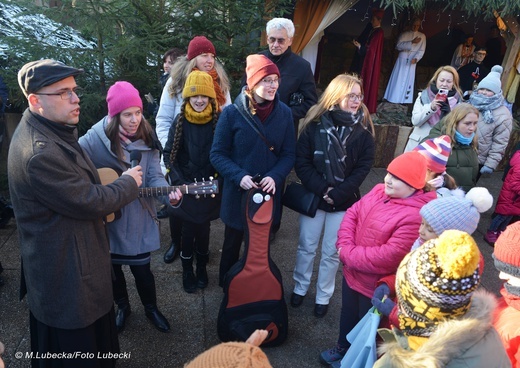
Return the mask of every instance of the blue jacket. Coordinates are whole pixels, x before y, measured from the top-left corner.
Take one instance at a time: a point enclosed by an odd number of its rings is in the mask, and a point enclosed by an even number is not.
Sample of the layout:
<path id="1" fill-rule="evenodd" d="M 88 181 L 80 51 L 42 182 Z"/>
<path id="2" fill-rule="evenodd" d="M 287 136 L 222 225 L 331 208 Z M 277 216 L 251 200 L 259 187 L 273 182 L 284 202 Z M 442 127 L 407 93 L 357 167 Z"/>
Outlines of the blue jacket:
<path id="1" fill-rule="evenodd" d="M 160 236 L 158 223 L 156 219 L 152 218 L 152 213 L 155 217 L 155 197 L 136 199 L 121 209 L 121 217 L 108 224 L 108 228 L 111 253 L 132 256 L 156 250 L 160 248 Z M 105 132 L 105 128 L 108 121 L 107 116 L 97 123 L 83 136 L 79 140 L 80 144 L 90 157 L 96 168 L 109 167 L 120 173 L 130 168 L 129 152 L 136 150 L 141 151 L 142 157 L 139 164 L 142 168 L 143 176 L 143 182 L 142 187 L 157 187 L 169 186 L 162 174 L 158 150 L 149 148 L 141 139 L 133 142 L 124 149 L 126 163 L 122 163 L 110 149 L 110 142 Z M 165 204 L 169 205 L 168 196 L 158 197 Z M 146 209 L 141 202 L 147 203 Z"/>
<path id="2" fill-rule="evenodd" d="M 276 183 L 274 224 L 279 223 L 281 200 L 285 178 L 293 167 L 295 160 L 295 135 L 291 110 L 275 96 L 274 107 L 268 118 L 262 123 L 258 117 L 251 115 L 246 95 L 242 92 L 236 99 L 233 105 L 227 106 L 220 115 L 215 134 L 210 154 L 211 163 L 224 179 L 220 217 L 226 225 L 239 230 L 243 229 L 243 222 L 241 208 L 241 199 L 243 191 L 240 187 L 240 181 L 246 175 L 254 176 L 259 173 L 262 177 L 270 176 Z M 275 147 L 274 153 L 270 151 L 267 145 L 245 120 L 238 110 L 247 115 L 252 119 L 269 144 Z"/>

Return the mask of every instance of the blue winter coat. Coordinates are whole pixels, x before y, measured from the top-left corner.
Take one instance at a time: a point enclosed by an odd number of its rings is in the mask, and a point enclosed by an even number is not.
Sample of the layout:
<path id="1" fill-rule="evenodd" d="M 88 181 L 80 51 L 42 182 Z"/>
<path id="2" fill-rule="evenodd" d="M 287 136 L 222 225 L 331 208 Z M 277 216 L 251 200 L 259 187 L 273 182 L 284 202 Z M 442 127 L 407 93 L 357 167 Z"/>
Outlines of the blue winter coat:
<path id="1" fill-rule="evenodd" d="M 280 222 L 281 197 L 283 192 L 283 184 L 295 161 L 295 135 L 291 110 L 275 96 L 273 111 L 263 123 L 257 116 L 252 115 L 249 110 L 249 102 L 243 90 L 233 104 L 226 107 L 221 114 L 216 129 L 210 156 L 211 163 L 224 179 L 220 217 L 226 225 L 239 230 L 243 230 L 243 222 L 241 210 L 241 199 L 243 191 L 240 187 L 240 181 L 246 175 L 253 176 L 259 173 L 262 177 L 270 176 L 276 183 L 274 224 Z M 269 144 L 275 147 L 274 152 L 270 151 L 267 145 L 246 121 L 238 110 L 247 115 L 252 119 Z"/>
<path id="2" fill-rule="evenodd" d="M 111 253 L 132 256 L 156 250 L 160 248 L 160 237 L 158 221 L 151 216 L 155 214 L 155 198 L 149 197 L 134 200 L 121 209 L 121 217 L 108 224 L 108 229 Z M 80 144 L 90 157 L 96 168 L 108 167 L 120 172 L 126 171 L 130 166 L 130 152 L 134 150 L 141 151 L 142 156 L 139 164 L 142 168 L 143 176 L 143 182 L 141 187 L 163 187 L 168 185 L 161 171 L 158 150 L 147 147 L 142 140 L 138 140 L 123 148 L 126 162 L 122 163 L 110 149 L 110 141 L 104 131 L 109 120 L 105 117 L 97 123 L 83 136 L 79 140 Z M 164 204 L 169 205 L 169 200 L 167 196 L 158 197 Z M 141 202 L 147 203 L 146 209 Z"/>

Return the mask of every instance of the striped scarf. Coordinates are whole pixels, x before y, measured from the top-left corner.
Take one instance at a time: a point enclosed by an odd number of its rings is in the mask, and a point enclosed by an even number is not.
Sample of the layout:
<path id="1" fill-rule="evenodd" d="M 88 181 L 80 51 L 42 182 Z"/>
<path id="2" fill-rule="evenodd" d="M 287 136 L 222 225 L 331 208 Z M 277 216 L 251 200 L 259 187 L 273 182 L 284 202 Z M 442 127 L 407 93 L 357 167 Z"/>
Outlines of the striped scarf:
<path id="1" fill-rule="evenodd" d="M 363 116 L 363 112 L 361 109 L 355 114 L 343 111 L 336 106 L 331 110 L 326 112 L 321 116 L 317 126 L 315 139 L 316 145 L 313 162 L 317 169 L 326 175 L 327 184 L 334 187 L 345 180 L 346 160 L 347 156 L 345 146 L 347 140 L 355 124 L 362 120 Z"/>

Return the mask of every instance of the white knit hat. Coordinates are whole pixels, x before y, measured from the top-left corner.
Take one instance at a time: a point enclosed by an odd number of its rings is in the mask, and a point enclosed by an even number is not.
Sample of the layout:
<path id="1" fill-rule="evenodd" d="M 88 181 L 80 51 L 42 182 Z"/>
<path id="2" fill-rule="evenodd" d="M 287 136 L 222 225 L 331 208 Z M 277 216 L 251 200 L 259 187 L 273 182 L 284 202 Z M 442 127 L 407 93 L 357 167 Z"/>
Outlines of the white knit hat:
<path id="1" fill-rule="evenodd" d="M 496 94 L 502 94 L 501 83 L 500 79 L 503 69 L 500 65 L 496 65 L 492 67 L 491 71 L 485 78 L 481 80 L 476 89 L 484 88 L 494 92 Z"/>

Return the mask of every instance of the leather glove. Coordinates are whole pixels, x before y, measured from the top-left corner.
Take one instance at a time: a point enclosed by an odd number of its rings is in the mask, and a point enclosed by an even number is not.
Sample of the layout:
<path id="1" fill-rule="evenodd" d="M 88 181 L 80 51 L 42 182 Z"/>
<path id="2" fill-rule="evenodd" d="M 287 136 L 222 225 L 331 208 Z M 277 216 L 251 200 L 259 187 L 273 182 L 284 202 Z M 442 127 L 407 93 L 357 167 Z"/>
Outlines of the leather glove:
<path id="1" fill-rule="evenodd" d="M 440 109 L 441 113 L 440 116 L 443 117 L 450 113 L 451 111 L 451 109 L 449 103 L 443 101 L 443 102 L 440 103 Z"/>
<path id="2" fill-rule="evenodd" d="M 480 169 L 480 173 L 483 174 L 491 174 L 493 171 L 493 169 L 488 167 L 489 166 L 484 166 Z"/>
<path id="3" fill-rule="evenodd" d="M 390 293 L 389 288 L 387 284 L 383 283 L 375 289 L 373 296 L 371 300 L 372 305 L 376 307 L 377 309 L 382 315 L 389 316 L 396 304 L 388 297 Z"/>

